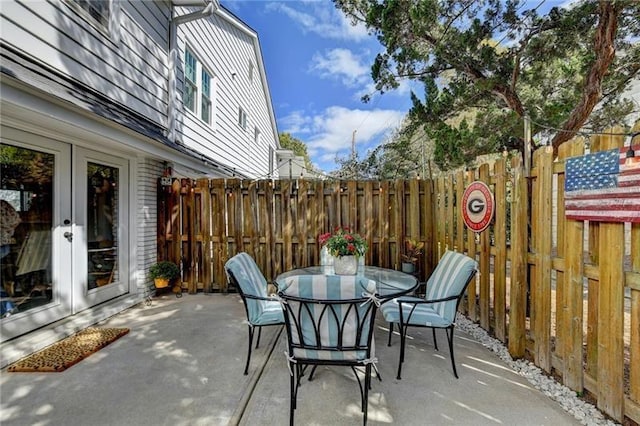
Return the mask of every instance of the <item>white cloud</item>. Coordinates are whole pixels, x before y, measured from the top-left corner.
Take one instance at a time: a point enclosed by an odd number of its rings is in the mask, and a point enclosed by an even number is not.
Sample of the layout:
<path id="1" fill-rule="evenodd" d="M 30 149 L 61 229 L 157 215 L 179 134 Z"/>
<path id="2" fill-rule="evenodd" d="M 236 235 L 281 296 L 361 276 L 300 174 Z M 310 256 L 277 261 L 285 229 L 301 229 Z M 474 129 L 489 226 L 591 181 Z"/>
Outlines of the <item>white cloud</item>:
<path id="1" fill-rule="evenodd" d="M 368 57 L 364 57 L 358 56 L 348 49 L 342 48 L 337 48 L 314 54 L 309 68 L 310 72 L 316 73 L 322 78 L 339 80 L 344 85 L 351 88 L 366 85 L 370 80 L 370 67 L 367 63 Z"/>
<path id="2" fill-rule="evenodd" d="M 339 106 L 332 106 L 327 108 L 319 114 L 305 117 L 299 110 L 280 120 L 280 124 L 283 131 L 292 133 L 307 144 L 308 152 L 313 161 L 322 169 L 335 168 L 335 156 L 348 156 L 351 151 L 351 144 L 354 130 L 357 151 L 361 153 L 379 144 L 387 134 L 398 126 L 405 115 L 404 111 L 376 109 L 372 110 L 350 109 Z"/>
<path id="3" fill-rule="evenodd" d="M 305 116 L 302 111 L 294 111 L 280 120 L 279 124 L 283 131 L 288 133 L 295 134 L 301 133 L 302 134 L 306 134 L 312 131 L 311 126 L 313 120 Z"/>
<path id="4" fill-rule="evenodd" d="M 268 4 L 268 9 L 278 11 L 286 15 L 300 26 L 305 33 L 314 33 L 324 38 L 338 39 L 354 41 L 361 41 L 371 37 L 365 27 L 361 25 L 353 26 L 343 13 L 336 8 L 332 2 L 324 1 L 316 2 L 301 2 L 304 6 L 304 11 L 299 10 L 284 2 L 273 2 Z"/>

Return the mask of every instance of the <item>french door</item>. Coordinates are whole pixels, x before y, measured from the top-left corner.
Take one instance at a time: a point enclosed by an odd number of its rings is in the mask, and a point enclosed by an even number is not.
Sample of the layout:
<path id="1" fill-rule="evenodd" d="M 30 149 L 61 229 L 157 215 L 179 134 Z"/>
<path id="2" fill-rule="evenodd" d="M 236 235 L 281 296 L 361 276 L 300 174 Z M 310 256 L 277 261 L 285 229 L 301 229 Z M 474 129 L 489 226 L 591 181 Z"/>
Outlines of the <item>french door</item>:
<path id="1" fill-rule="evenodd" d="M 75 173 L 76 179 L 74 205 L 75 226 L 72 238 L 75 256 L 74 262 L 73 309 L 74 313 L 128 292 L 128 219 L 128 160 L 82 148 L 75 148 Z"/>
<path id="2" fill-rule="evenodd" d="M 4 126 L 0 143 L 0 183 L 1 231 L 0 320 L 2 341 L 12 338 L 129 292 L 128 265 L 128 163 L 126 159 L 93 151 Z"/>

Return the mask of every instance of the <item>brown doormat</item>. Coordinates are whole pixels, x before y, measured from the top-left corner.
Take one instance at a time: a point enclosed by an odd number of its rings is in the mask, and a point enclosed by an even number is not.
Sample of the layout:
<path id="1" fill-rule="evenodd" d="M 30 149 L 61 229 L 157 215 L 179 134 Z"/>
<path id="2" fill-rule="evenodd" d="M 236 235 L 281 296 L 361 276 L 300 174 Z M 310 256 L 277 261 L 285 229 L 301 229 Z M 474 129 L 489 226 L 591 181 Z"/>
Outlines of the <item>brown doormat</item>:
<path id="1" fill-rule="evenodd" d="M 21 360 L 8 367 L 8 372 L 61 372 L 128 333 L 129 328 L 87 328 Z"/>

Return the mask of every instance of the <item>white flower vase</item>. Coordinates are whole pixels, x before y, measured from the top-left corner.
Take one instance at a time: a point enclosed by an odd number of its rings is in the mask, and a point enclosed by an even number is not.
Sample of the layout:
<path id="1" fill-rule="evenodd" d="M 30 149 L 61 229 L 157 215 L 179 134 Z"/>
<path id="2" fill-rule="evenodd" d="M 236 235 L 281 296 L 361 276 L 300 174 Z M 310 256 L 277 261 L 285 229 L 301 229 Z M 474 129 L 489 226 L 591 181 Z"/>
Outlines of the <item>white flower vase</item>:
<path id="1" fill-rule="evenodd" d="M 334 258 L 334 271 L 336 275 L 356 275 L 358 268 L 358 258 L 355 256 L 339 256 Z"/>
<path id="2" fill-rule="evenodd" d="M 323 246 L 321 249 L 320 258 L 320 265 L 323 266 L 329 266 L 333 265 L 334 261 L 334 257 L 330 254 L 327 247 Z"/>

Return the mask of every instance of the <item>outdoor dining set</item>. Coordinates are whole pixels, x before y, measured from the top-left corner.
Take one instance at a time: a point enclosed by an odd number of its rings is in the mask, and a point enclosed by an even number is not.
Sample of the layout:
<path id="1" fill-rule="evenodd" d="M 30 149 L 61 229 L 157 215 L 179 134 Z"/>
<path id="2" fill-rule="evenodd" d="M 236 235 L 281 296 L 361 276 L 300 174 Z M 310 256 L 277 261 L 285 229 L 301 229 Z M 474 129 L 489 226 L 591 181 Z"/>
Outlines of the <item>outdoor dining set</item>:
<path id="1" fill-rule="evenodd" d="M 275 277 L 276 293 L 269 294 L 267 281 L 254 260 L 248 253 L 238 253 L 226 262 L 225 269 L 230 283 L 234 285 L 243 300 L 247 317 L 249 336 L 248 349 L 244 373 L 248 374 L 254 337 L 258 348 L 262 327 L 284 325 L 287 337 L 287 362 L 290 379 L 290 424 L 293 425 L 298 391 L 302 378 L 310 367 L 307 380 L 312 380 L 318 366 L 349 366 L 356 376 L 360 389 L 363 424 L 367 424 L 368 392 L 372 386 L 371 379 L 373 375 L 382 381 L 376 366 L 377 361 L 373 336 L 376 313 L 379 309 L 389 326 L 388 346 L 391 346 L 394 327 L 397 323 L 400 336 L 400 346 L 397 379 L 401 379 L 408 327 L 432 328 L 435 347 L 437 351 L 436 329 L 445 329 L 453 374 L 457 378 L 453 341 L 456 311 L 467 287 L 476 274 L 477 264 L 475 260 L 463 254 L 447 250 L 428 279 L 424 296 L 414 294 L 420 283 L 415 276 L 395 270 L 360 264 L 353 275 L 338 275 L 331 264 L 290 270 Z"/>

